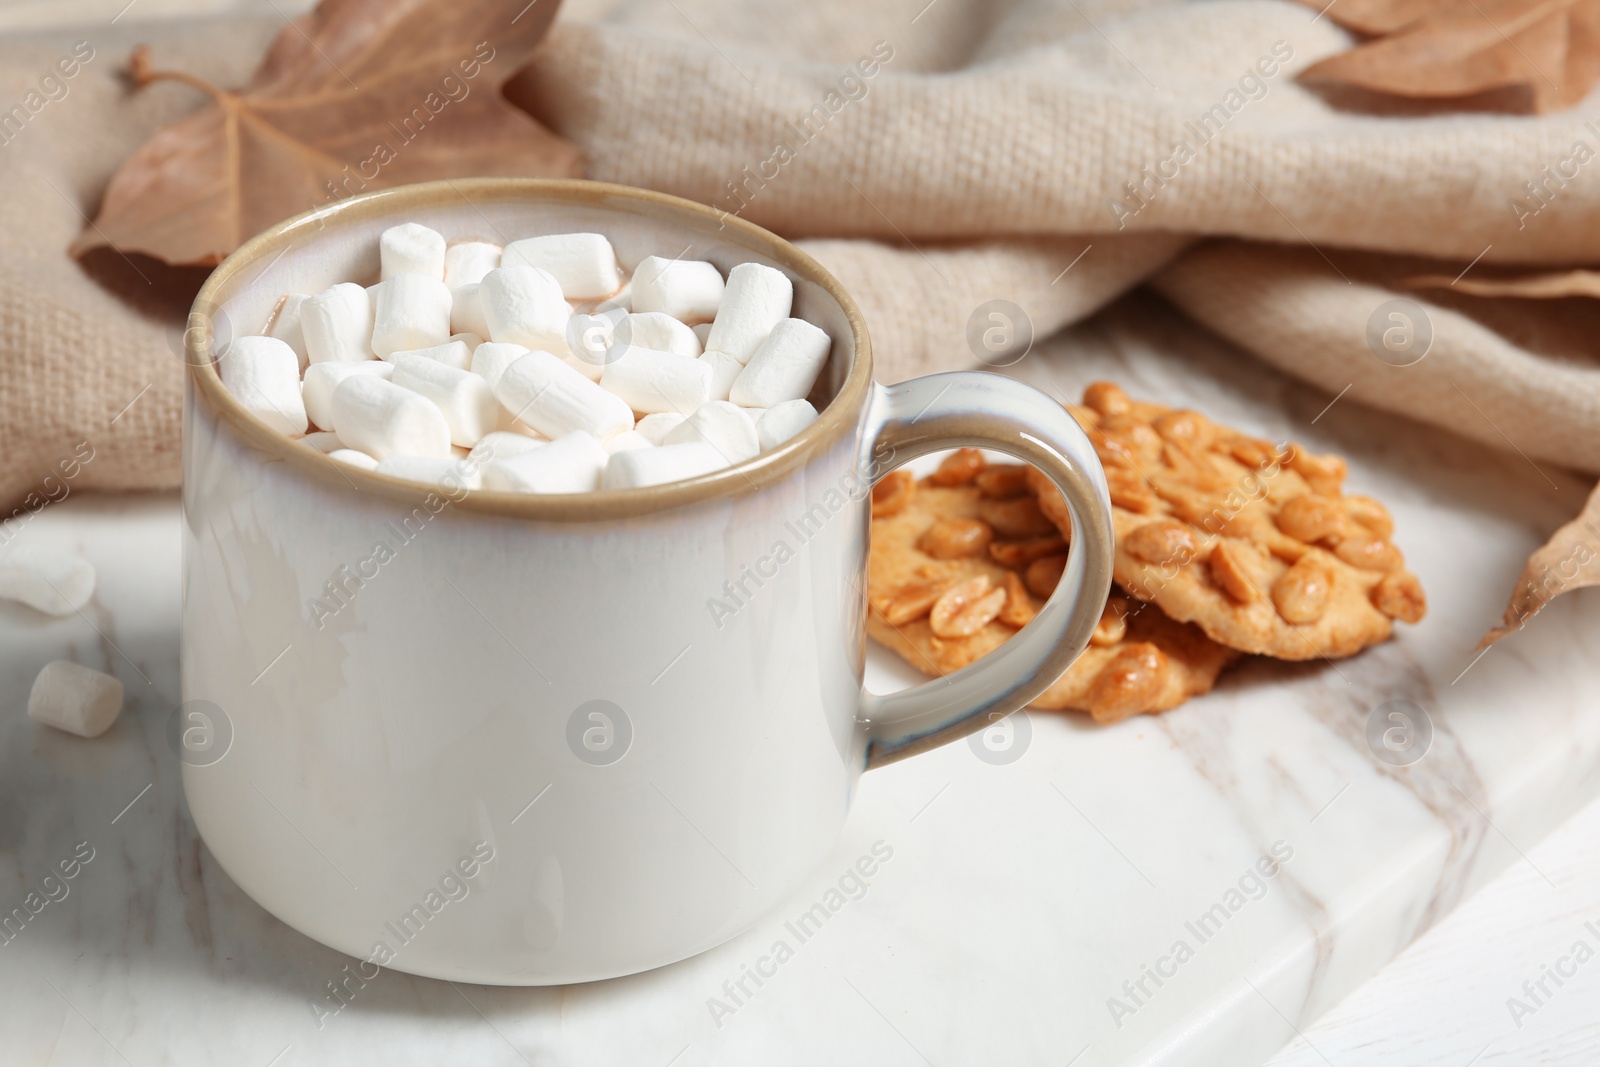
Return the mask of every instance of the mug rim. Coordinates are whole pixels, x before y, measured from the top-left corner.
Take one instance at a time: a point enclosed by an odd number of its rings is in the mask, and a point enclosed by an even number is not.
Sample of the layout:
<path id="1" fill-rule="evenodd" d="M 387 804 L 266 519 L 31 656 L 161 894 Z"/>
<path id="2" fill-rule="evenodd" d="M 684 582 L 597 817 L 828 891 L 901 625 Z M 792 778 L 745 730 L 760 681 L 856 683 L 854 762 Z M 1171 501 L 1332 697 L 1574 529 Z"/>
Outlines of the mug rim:
<path id="1" fill-rule="evenodd" d="M 870 340 L 860 309 L 841 283 L 816 260 L 785 239 L 739 217 L 684 198 L 637 187 L 578 179 L 516 178 L 471 178 L 408 184 L 357 195 L 279 222 L 246 241 L 211 272 L 192 303 L 183 345 L 197 404 L 206 403 L 250 446 L 321 482 L 338 481 L 355 490 L 413 504 L 449 492 L 452 506 L 486 514 L 547 521 L 593 521 L 630 517 L 740 495 L 774 483 L 807 463 L 815 452 L 831 445 L 857 425 L 872 386 Z M 667 218 L 686 217 L 700 223 L 715 222 L 744 238 L 734 243 L 766 255 L 803 279 L 819 286 L 840 307 L 849 325 L 854 350 L 840 389 L 809 426 L 775 449 L 702 476 L 657 486 L 558 495 L 429 485 L 341 463 L 278 431 L 247 409 L 224 387 L 210 351 L 211 321 L 205 309 L 221 307 L 218 295 L 234 285 L 249 286 L 242 276 L 259 261 L 284 254 L 311 226 L 320 231 L 330 220 L 358 221 L 391 215 L 401 222 L 406 209 L 455 198 L 475 207 L 473 194 L 484 200 L 580 205 L 613 211 L 617 199 L 653 207 Z M 198 314 L 205 328 L 191 328 Z"/>

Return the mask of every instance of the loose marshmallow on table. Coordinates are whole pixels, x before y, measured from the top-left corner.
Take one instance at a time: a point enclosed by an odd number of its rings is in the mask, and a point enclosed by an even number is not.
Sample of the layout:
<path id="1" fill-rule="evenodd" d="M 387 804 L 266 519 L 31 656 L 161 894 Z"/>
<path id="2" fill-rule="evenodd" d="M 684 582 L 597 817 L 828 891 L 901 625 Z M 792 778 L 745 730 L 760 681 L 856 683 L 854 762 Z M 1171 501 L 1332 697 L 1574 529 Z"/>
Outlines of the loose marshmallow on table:
<path id="1" fill-rule="evenodd" d="M 392 376 L 395 367 L 391 363 L 371 359 L 359 362 L 340 362 L 316 363 L 307 368 L 302 387 L 302 395 L 305 409 L 311 423 L 324 431 L 335 431 L 332 396 L 336 387 L 347 378 L 354 375 L 373 375 L 386 379 Z"/>
<path id="2" fill-rule="evenodd" d="M 559 438 L 574 431 L 585 431 L 600 440 L 633 428 L 633 412 L 625 400 L 604 389 L 549 351 L 531 351 L 504 370 L 493 392 L 509 414 L 547 437 Z"/>
<path id="3" fill-rule="evenodd" d="M 467 370 L 471 365 L 472 350 L 465 341 L 451 340 L 438 345 L 413 349 L 397 350 L 383 357 L 385 362 L 397 363 L 400 359 L 415 356 L 430 359 L 443 365 L 460 370 Z"/>
<path id="4" fill-rule="evenodd" d="M 73 614 L 87 604 L 95 588 L 96 576 L 93 566 L 81 557 L 41 545 L 22 544 L 0 552 L 0 598 L 20 602 L 48 615 L 61 616 Z"/>
<path id="5" fill-rule="evenodd" d="M 224 385 L 241 405 L 280 432 L 293 436 L 303 434 L 307 428 L 307 414 L 302 400 L 298 357 L 287 343 L 274 338 L 259 336 L 245 336 L 232 339 L 217 361 L 217 369 Z"/>
<path id="6" fill-rule="evenodd" d="M 699 476 L 728 466 L 728 460 L 707 443 L 693 442 L 620 452 L 611 457 L 605 468 L 601 487 L 606 490 L 646 487 Z"/>
<path id="7" fill-rule="evenodd" d="M 725 291 L 705 344 L 706 349 L 724 352 L 746 364 L 774 327 L 790 315 L 793 297 L 793 286 L 788 276 L 773 268 L 753 263 L 735 265 L 729 273 Z"/>
<path id="8" fill-rule="evenodd" d="M 517 432 L 496 430 L 486 435 L 473 446 L 468 457 L 480 467 L 492 461 L 506 459 L 531 451 L 548 443 L 545 439 L 531 437 Z"/>
<path id="9" fill-rule="evenodd" d="M 827 360 L 832 341 L 826 332 L 805 320 L 790 318 L 779 323 L 749 361 L 731 389 L 730 400 L 743 407 L 770 407 L 785 401 L 806 398 Z"/>
<path id="10" fill-rule="evenodd" d="M 122 708 L 124 693 L 122 682 L 112 676 L 65 660 L 56 660 L 46 665 L 35 679 L 28 700 L 28 716 L 36 721 L 87 738 L 99 737 L 114 724 Z"/>
<path id="11" fill-rule="evenodd" d="M 489 339 L 495 342 L 521 344 L 531 349 L 545 350 L 561 356 L 566 354 L 566 325 L 573 311 L 564 298 L 559 283 L 549 272 L 536 267 L 509 264 L 488 273 L 480 285 L 479 296 L 482 301 Z"/>
<path id="12" fill-rule="evenodd" d="M 744 365 L 726 353 L 712 350 L 704 353 L 699 359 L 712 367 L 712 377 L 711 400 L 728 400 L 734 382 L 744 370 Z"/>
<path id="13" fill-rule="evenodd" d="M 628 314 L 615 328 L 613 344 L 631 345 L 698 358 L 702 352 L 702 344 L 691 328 L 672 316 L 659 312 L 639 313 Z"/>
<path id="14" fill-rule="evenodd" d="M 608 239 L 596 233 L 568 233 L 530 238 L 512 242 L 506 246 L 502 258 L 502 266 L 521 265 L 542 269 L 555 278 L 565 298 L 582 300 L 606 297 L 619 289 L 621 279 L 614 250 Z"/>
<path id="15" fill-rule="evenodd" d="M 701 407 L 663 438 L 662 445 L 669 446 L 702 441 L 717 450 L 727 464 L 738 463 L 755 456 L 761 451 L 756 425 L 742 409 L 726 401 L 711 401 Z"/>
<path id="16" fill-rule="evenodd" d="M 468 241 L 449 246 L 445 251 L 443 265 L 443 280 L 453 291 L 463 285 L 479 283 L 488 272 L 501 266 L 502 250 L 499 245 L 481 241 Z"/>
<path id="17" fill-rule="evenodd" d="M 453 334 L 471 333 L 487 339 L 490 335 L 489 328 L 484 312 L 481 293 L 481 283 L 473 283 L 454 288 L 452 292 L 451 327 Z"/>
<path id="18" fill-rule="evenodd" d="M 774 448 L 796 435 L 818 417 L 818 411 L 804 398 L 779 403 L 767 409 L 756 421 L 760 447 L 764 451 Z"/>
<path id="19" fill-rule="evenodd" d="M 328 453 L 329 459 L 368 470 L 375 470 L 379 464 L 378 460 L 363 452 L 347 448 L 341 448 Z"/>
<path id="20" fill-rule="evenodd" d="M 416 481 L 431 483 L 454 489 L 476 489 L 481 487 L 481 477 L 474 464 L 452 456 L 448 458 L 395 455 L 379 461 L 374 469 L 379 473 Z"/>
<path id="21" fill-rule="evenodd" d="M 489 385 L 481 376 L 421 355 L 399 357 L 395 362 L 395 371 L 390 380 L 396 385 L 424 396 L 439 408 L 449 426 L 452 444 L 470 448 L 498 425 L 500 406 Z"/>
<path id="22" fill-rule="evenodd" d="M 584 431 L 574 431 L 545 445 L 512 457 L 494 460 L 484 467 L 483 486 L 492 490 L 544 493 L 575 493 L 595 490 L 610 457 L 598 438 Z"/>
<path id="23" fill-rule="evenodd" d="M 640 262 L 632 276 L 632 305 L 635 312 L 661 312 L 690 325 L 711 321 L 717 314 L 725 289 L 724 280 L 714 265 L 705 261 L 672 260 L 651 255 Z"/>
<path id="24" fill-rule="evenodd" d="M 472 351 L 470 371 L 484 378 L 491 388 L 495 387 L 506 369 L 517 360 L 528 353 L 529 349 L 521 345 L 490 342 L 485 342 Z"/>
<path id="25" fill-rule="evenodd" d="M 685 415 L 692 413 L 711 398 L 713 370 L 711 365 L 695 358 L 633 346 L 616 346 L 609 354 L 600 382 L 604 389 L 624 400 L 635 412 L 650 413 L 675 411 Z"/>
<path id="26" fill-rule="evenodd" d="M 284 341 L 296 352 L 302 374 L 309 362 L 301 321 L 301 306 L 307 298 L 304 294 L 289 294 L 284 297 L 275 315 L 267 336 Z"/>
<path id="27" fill-rule="evenodd" d="M 451 431 L 444 415 L 433 402 L 419 394 L 372 375 L 354 375 L 347 378 L 334 389 L 331 403 L 332 417 L 340 437 L 347 445 L 380 460 L 393 455 L 405 455 L 446 457 L 450 455 Z"/>
<path id="28" fill-rule="evenodd" d="M 300 304 L 301 324 L 310 363 L 372 359 L 373 305 L 368 289 L 353 283 L 339 283 L 306 299 Z"/>
<path id="29" fill-rule="evenodd" d="M 398 275 L 409 273 L 426 275 L 438 280 L 443 280 L 447 253 L 443 236 L 430 228 L 416 223 L 408 223 L 389 228 L 379 236 L 380 278 L 386 281 Z"/>
<path id="30" fill-rule="evenodd" d="M 653 444 L 661 445 L 666 435 L 686 420 L 686 416 L 676 412 L 646 414 L 635 426 L 635 430 Z"/>
<path id="31" fill-rule="evenodd" d="M 416 273 L 399 273 L 382 282 L 376 297 L 371 348 L 382 359 L 397 351 L 421 349 L 446 343 L 451 335 L 452 293 L 439 278 Z"/>

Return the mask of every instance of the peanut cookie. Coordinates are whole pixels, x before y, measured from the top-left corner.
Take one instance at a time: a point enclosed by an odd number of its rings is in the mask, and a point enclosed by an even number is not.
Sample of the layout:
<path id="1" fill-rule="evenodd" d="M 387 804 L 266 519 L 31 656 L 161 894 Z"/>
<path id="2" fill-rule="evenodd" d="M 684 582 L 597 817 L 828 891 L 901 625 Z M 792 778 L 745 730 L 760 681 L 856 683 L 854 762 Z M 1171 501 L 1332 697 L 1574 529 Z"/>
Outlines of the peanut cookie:
<path id="1" fill-rule="evenodd" d="M 1028 488 L 1027 468 L 1017 465 L 987 465 L 977 450 L 962 450 L 950 456 L 937 472 L 918 484 L 908 472 L 895 472 L 875 487 L 868 575 L 868 634 L 924 672 L 936 675 L 953 673 L 1001 645 L 1029 621 L 1060 578 L 1067 545 L 1042 513 Z M 1197 628 L 1165 618 L 1160 611 L 1114 593 L 1086 652 L 1032 705 L 1039 708 L 1086 710 L 1101 722 L 1114 722 L 1136 713 L 1167 710 L 1212 688 L 1219 672 L 1240 654 L 1207 639 Z"/>
<path id="2" fill-rule="evenodd" d="M 1113 506 L 1116 547 L 1114 578 L 1122 588 L 1178 620 L 1197 624 L 1210 638 L 1232 648 L 1288 660 L 1346 657 L 1391 635 L 1393 619 L 1416 623 L 1425 613 L 1425 597 L 1417 577 L 1404 569 L 1401 553 L 1389 540 L 1394 525 L 1387 510 L 1374 499 L 1341 494 L 1346 463 L 1337 456 L 1316 456 L 1294 445 L 1280 447 L 1214 424 L 1196 412 L 1131 401 L 1118 386 L 1101 381 L 1086 388 L 1083 405 L 1068 408 L 1089 435 L 1105 468 Z M 1071 529 L 1065 502 L 1049 480 L 1032 471 L 1028 477 L 1042 508 L 1063 531 Z"/>

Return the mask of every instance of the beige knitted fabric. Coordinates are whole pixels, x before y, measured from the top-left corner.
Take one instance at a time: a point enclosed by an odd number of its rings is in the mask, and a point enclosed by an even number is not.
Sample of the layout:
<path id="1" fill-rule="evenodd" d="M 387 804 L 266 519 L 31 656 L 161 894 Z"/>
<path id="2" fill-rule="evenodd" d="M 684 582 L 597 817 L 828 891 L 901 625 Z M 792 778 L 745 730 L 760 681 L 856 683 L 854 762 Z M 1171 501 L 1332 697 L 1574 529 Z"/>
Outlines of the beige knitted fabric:
<path id="1" fill-rule="evenodd" d="M 1510 265 L 1580 263 L 1600 258 L 1600 186 L 1573 160 L 1577 143 L 1600 151 L 1600 105 L 1538 118 L 1438 113 L 1398 105 L 1381 114 L 1342 110 L 1294 82 L 1294 72 L 1348 45 L 1346 34 L 1308 8 L 1278 0 L 1217 0 L 1193 4 L 1107 0 L 819 0 L 803 5 L 732 0 L 585 0 L 569 6 L 535 62 L 507 94 L 587 152 L 591 177 L 645 186 L 707 202 L 797 239 L 840 275 L 865 308 L 883 380 L 978 364 L 966 328 L 978 306 L 996 298 L 1021 305 L 1039 339 L 1146 279 L 1199 322 L 1272 363 L 1329 389 L 1556 463 L 1600 471 L 1600 373 L 1586 345 L 1596 318 L 1588 308 L 1400 292 L 1403 277 Z M 200 105 L 199 94 L 168 84 L 130 95 L 115 74 L 134 40 L 150 40 L 160 60 L 226 83 L 242 83 L 280 20 L 248 19 L 94 29 L 95 59 L 0 152 L 1 346 L 9 386 L 0 392 L 0 498 L 13 501 L 85 438 L 97 451 L 74 484 L 87 488 L 175 484 L 180 378 L 166 328 L 62 256 L 116 163 L 159 122 Z M 1367 345 L 1369 319 L 1397 294 L 1417 300 L 1434 339 L 1426 358 L 1406 368 L 1381 361 Z M 0 105 L 19 98 L 82 32 L 0 41 Z M 181 304 L 182 277 L 106 253 L 95 266 L 140 302 Z M 152 388 L 113 424 L 110 420 L 148 382 Z"/>

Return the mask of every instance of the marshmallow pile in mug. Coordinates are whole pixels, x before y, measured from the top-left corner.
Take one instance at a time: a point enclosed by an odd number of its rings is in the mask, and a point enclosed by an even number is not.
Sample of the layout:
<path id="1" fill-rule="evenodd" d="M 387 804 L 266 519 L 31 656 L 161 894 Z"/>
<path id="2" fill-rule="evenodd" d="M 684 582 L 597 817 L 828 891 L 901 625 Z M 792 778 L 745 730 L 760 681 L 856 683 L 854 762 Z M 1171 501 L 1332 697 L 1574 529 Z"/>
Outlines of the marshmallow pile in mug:
<path id="1" fill-rule="evenodd" d="M 476 240 L 451 244 L 429 227 L 409 222 L 384 231 L 380 239 L 381 281 L 369 287 L 346 281 L 314 295 L 284 296 L 265 335 L 233 339 L 217 360 L 222 382 L 248 411 L 337 461 L 425 483 L 536 493 L 565 493 L 656 485 L 707 474 L 781 445 L 817 417 L 808 396 L 829 354 L 830 339 L 823 329 L 790 315 L 794 288 L 785 273 L 753 262 L 736 265 L 725 279 L 711 262 L 646 257 L 625 282 L 611 243 L 599 233 L 569 233 L 529 238 L 501 246 Z"/>

